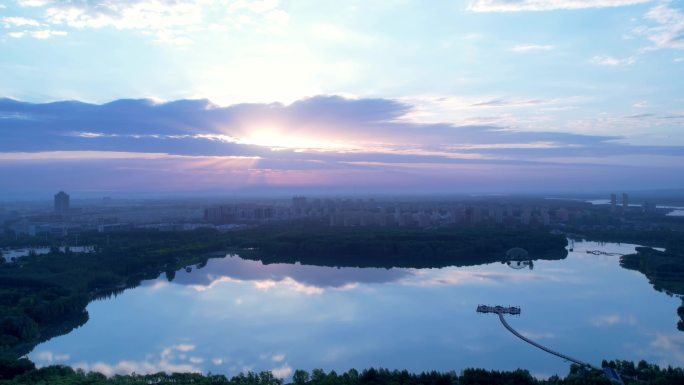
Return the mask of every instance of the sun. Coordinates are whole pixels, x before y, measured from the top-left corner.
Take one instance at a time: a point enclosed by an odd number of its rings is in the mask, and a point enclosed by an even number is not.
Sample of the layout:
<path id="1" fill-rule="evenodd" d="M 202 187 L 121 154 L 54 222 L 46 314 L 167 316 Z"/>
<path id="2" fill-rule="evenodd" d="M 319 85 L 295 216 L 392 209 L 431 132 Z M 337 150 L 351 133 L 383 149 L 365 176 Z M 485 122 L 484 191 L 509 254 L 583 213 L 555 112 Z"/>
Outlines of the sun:
<path id="1" fill-rule="evenodd" d="M 294 132 L 278 127 L 271 126 L 267 127 L 258 127 L 248 130 L 247 133 L 238 140 L 239 143 L 259 146 L 268 147 L 274 150 L 283 149 L 308 150 L 328 151 L 343 150 L 349 150 L 355 148 L 351 144 L 336 140 L 312 136 L 308 134 L 300 132 Z"/>

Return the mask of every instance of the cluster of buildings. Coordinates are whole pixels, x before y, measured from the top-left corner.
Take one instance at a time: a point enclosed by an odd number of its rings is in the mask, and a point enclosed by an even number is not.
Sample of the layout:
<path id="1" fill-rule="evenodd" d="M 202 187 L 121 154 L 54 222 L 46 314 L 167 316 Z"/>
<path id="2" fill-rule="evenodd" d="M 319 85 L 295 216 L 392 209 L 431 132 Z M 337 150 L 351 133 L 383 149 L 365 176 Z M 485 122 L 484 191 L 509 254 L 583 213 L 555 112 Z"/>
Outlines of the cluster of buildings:
<path id="1" fill-rule="evenodd" d="M 610 204 L 611 212 L 616 212 L 618 208 L 617 203 L 617 196 L 615 193 L 611 193 L 610 198 Z M 627 193 L 622 193 L 622 197 L 621 206 L 622 210 L 624 211 L 628 210 L 629 206 L 629 198 Z"/>
<path id="2" fill-rule="evenodd" d="M 653 203 L 645 202 L 641 207 L 630 205 L 628 194 L 623 193 L 619 205 L 617 195 L 612 193 L 608 202 L 604 200 L 597 204 L 577 200 L 511 197 L 475 197 L 458 199 L 419 199 L 415 198 L 391 199 L 311 198 L 298 195 L 290 199 L 252 200 L 235 201 L 229 204 L 208 205 L 204 202 L 157 200 L 116 202 L 109 198 L 87 204 L 79 200 L 79 208 L 72 207 L 69 194 L 61 191 L 54 195 L 52 208 L 44 206 L 10 211 L 0 207 L 0 223 L 17 235 L 46 236 L 65 236 L 87 231 L 112 232 L 138 228 L 155 229 L 161 231 L 187 231 L 199 228 L 212 228 L 221 231 L 228 231 L 247 226 L 298 219 L 312 220 L 331 226 L 368 226 L 428 228 L 453 225 L 474 226 L 533 227 L 562 228 L 569 224 L 577 228 L 604 229 L 645 226 L 649 222 L 642 218 L 653 218 L 652 214 L 662 214 Z"/>
<path id="3" fill-rule="evenodd" d="M 111 232 L 128 230 L 134 228 L 152 228 L 162 231 L 184 231 L 191 230 L 201 227 L 210 227 L 222 230 L 230 229 L 235 226 L 217 226 L 202 221 L 202 207 L 198 205 L 191 205 L 175 202 L 130 201 L 117 203 L 108 197 L 88 202 L 82 202 L 81 207 L 72 207 L 70 196 L 65 191 L 60 191 L 54 196 L 51 208 L 41 204 L 25 205 L 13 210 L 0 208 L 0 225 L 4 225 L 17 236 L 22 235 L 53 237 L 60 237 L 77 234 L 88 231 Z"/>
<path id="4" fill-rule="evenodd" d="M 309 198 L 301 196 L 293 197 L 289 205 L 283 202 L 278 204 L 240 203 L 209 207 L 204 209 L 204 220 L 210 223 L 239 223 L 256 224 L 295 219 L 305 219 L 320 220 L 332 226 L 387 226 L 410 227 L 433 227 L 457 224 L 472 225 L 488 224 L 514 226 L 548 226 L 555 222 L 567 222 L 573 214 L 568 209 L 549 205 L 530 204 L 523 202 L 497 203 L 493 200 L 467 202 L 451 201 L 401 201 L 366 199 Z"/>

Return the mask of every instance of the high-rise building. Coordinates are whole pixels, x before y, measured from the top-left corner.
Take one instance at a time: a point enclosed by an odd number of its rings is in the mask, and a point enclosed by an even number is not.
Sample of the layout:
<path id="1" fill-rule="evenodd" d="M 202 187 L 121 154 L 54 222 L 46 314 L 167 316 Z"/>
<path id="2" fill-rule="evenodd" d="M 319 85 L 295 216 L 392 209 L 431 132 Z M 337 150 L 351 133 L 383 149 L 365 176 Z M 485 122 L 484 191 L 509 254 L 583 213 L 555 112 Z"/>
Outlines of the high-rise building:
<path id="1" fill-rule="evenodd" d="M 617 195 L 613 193 L 611 193 L 610 198 L 611 211 L 615 211 L 617 203 Z"/>
<path id="2" fill-rule="evenodd" d="M 68 214 L 70 205 L 70 196 L 63 191 L 61 191 L 54 195 L 54 210 L 57 215 L 64 215 Z"/>
<path id="3" fill-rule="evenodd" d="M 628 199 L 628 195 L 627 193 L 623 193 L 622 196 L 622 206 L 623 210 L 627 210 L 629 205 Z"/>

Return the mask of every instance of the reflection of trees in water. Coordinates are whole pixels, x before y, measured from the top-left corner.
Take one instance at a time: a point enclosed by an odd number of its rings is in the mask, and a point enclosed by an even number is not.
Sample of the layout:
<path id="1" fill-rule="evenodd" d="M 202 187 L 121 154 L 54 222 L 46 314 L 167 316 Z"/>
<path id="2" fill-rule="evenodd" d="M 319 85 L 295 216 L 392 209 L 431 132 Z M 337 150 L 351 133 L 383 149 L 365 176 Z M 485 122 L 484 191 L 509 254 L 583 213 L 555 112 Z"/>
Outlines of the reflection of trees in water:
<path id="1" fill-rule="evenodd" d="M 514 261 L 510 260 L 504 262 L 506 265 L 513 269 L 519 270 L 520 269 L 528 268 L 533 271 L 534 265 L 534 264 L 533 260 L 518 261 Z"/>
<path id="2" fill-rule="evenodd" d="M 677 309 L 677 313 L 680 319 L 677 324 L 677 330 L 684 331 L 684 251 L 680 245 L 670 243 L 665 252 L 646 247 L 637 247 L 635 254 L 626 255 L 620 258 L 620 265 L 624 268 L 638 271 L 645 275 L 656 291 L 663 292 L 670 296 L 675 296 L 682 299 L 682 305 Z"/>
<path id="3" fill-rule="evenodd" d="M 504 263 L 511 268 L 516 270 L 520 269 L 529 268 L 531 271 L 533 268 L 533 261 L 529 257 L 529 253 L 526 249 L 519 247 L 514 247 L 505 252 L 505 260 L 501 263 Z"/>

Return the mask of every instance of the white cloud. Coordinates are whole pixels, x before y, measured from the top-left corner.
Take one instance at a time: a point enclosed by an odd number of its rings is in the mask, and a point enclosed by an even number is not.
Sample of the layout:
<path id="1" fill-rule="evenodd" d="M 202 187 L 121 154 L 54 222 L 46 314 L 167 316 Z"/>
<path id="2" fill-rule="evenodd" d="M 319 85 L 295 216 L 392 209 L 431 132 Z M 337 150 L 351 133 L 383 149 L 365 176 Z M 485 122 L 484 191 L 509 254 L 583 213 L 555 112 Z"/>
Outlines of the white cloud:
<path id="1" fill-rule="evenodd" d="M 54 3 L 49 6 L 46 12 L 46 18 L 51 24 L 64 25 L 78 29 L 112 27 L 118 29 L 133 29 L 159 31 L 164 31 L 201 23 L 202 19 L 202 3 L 193 1 L 176 1 L 143 0 L 139 1 L 101 2 Z"/>
<path id="2" fill-rule="evenodd" d="M 250 1 L 242 0 L 238 0 L 233 2 L 227 7 L 230 12 L 237 12 L 245 9 L 255 13 L 263 13 L 271 11 L 275 9 L 279 6 L 280 2 L 279 0 L 254 0 Z"/>
<path id="3" fill-rule="evenodd" d="M 24 7 L 41 7 L 51 2 L 51 0 L 18 0 L 17 2 L 19 6 Z"/>
<path id="4" fill-rule="evenodd" d="M 534 51 L 548 51 L 553 49 L 554 47 L 550 45 L 526 44 L 528 45 L 518 45 L 514 46 L 511 50 L 514 52 L 518 52 L 520 53 Z"/>
<path id="5" fill-rule="evenodd" d="M 277 354 L 272 357 L 272 361 L 275 362 L 283 362 L 285 358 L 285 355 L 283 354 Z"/>
<path id="6" fill-rule="evenodd" d="M 195 348 L 195 346 L 190 344 L 178 344 L 180 345 L 176 345 L 174 348 L 179 351 L 186 352 L 193 351 Z"/>
<path id="7" fill-rule="evenodd" d="M 308 295 L 319 295 L 324 293 L 324 289 L 316 286 L 303 284 L 298 282 L 290 277 L 286 277 L 280 281 L 270 280 L 260 280 L 254 281 L 254 285 L 258 290 L 268 291 L 275 288 L 280 289 L 289 289 L 299 293 L 302 293 Z"/>
<path id="8" fill-rule="evenodd" d="M 650 104 L 646 101 L 640 101 L 633 104 L 632 107 L 637 108 L 643 108 L 648 106 Z"/>
<path id="9" fill-rule="evenodd" d="M 590 62 L 594 64 L 600 65 L 611 66 L 630 65 L 635 63 L 636 59 L 632 56 L 626 58 L 622 58 L 622 59 L 604 55 L 598 55 L 591 58 Z"/>
<path id="10" fill-rule="evenodd" d="M 277 368 L 270 369 L 274 377 L 279 378 L 284 378 L 288 377 L 292 374 L 293 370 L 292 369 L 289 365 L 286 364 L 281 367 Z"/>
<path id="11" fill-rule="evenodd" d="M 277 33 L 289 20 L 289 14 L 278 7 L 281 3 L 277 0 L 242 0 L 231 2 L 224 0 L 151 0 L 85 1 L 72 2 L 48 0 L 26 0 L 18 2 L 21 7 L 43 8 L 44 12 L 40 21 L 11 16 L 1 20 L 7 25 L 40 27 L 86 29 L 113 28 L 119 30 L 136 30 L 153 37 L 156 41 L 167 44 L 182 46 L 193 44 L 195 36 L 204 31 L 224 31 L 246 25 L 257 28 L 260 32 Z M 31 35 L 37 38 L 46 38 L 53 35 L 41 31 Z M 220 20 L 217 24 L 211 20 Z"/>
<path id="12" fill-rule="evenodd" d="M 654 44 L 647 49 L 661 49 L 665 48 L 678 49 L 684 49 L 684 13 L 676 9 L 671 8 L 668 3 L 664 3 L 651 8 L 644 17 L 647 20 L 656 24 L 655 26 L 641 26 L 635 29 L 636 34 L 644 36 Z"/>
<path id="13" fill-rule="evenodd" d="M 11 32 L 7 35 L 13 38 L 21 38 L 26 34 L 23 32 Z"/>
<path id="14" fill-rule="evenodd" d="M 192 356 L 188 358 L 188 360 L 189 362 L 195 364 L 200 364 L 204 362 L 204 358 Z"/>
<path id="15" fill-rule="evenodd" d="M 39 353 L 36 357 L 39 362 L 50 365 L 48 364 L 58 363 L 66 361 L 70 359 L 70 355 L 66 354 L 58 355 L 60 354 L 55 354 L 49 351 L 44 351 Z"/>
<path id="16" fill-rule="evenodd" d="M 37 27 L 41 25 L 38 21 L 22 17 L 4 17 L 0 19 L 0 20 L 6 28 L 17 27 Z"/>
<path id="17" fill-rule="evenodd" d="M 664 358 L 663 364 L 666 364 L 678 366 L 684 365 L 684 338 L 681 334 L 663 335 L 659 334 L 650 345 L 658 355 Z"/>
<path id="18" fill-rule="evenodd" d="M 51 30 L 47 29 L 49 30 L 41 30 L 29 32 L 31 36 L 37 39 L 47 39 L 54 36 L 65 36 L 68 34 L 64 31 L 59 31 Z"/>
<path id="19" fill-rule="evenodd" d="M 623 316 L 615 314 L 607 315 L 597 317 L 592 320 L 592 324 L 596 326 L 611 326 L 621 324 L 635 325 L 637 322 L 636 318 L 632 315 L 627 316 Z"/>
<path id="20" fill-rule="evenodd" d="M 531 11 L 572 10 L 577 9 L 615 7 L 639 4 L 650 2 L 652 0 L 474 0 L 469 4 L 468 9 L 477 12 L 508 12 Z"/>
<path id="21" fill-rule="evenodd" d="M 87 372 L 91 371 L 101 373 L 109 377 L 118 374 L 124 375 L 133 373 L 142 374 L 151 374 L 161 372 L 171 373 L 180 372 L 193 372 L 198 373 L 202 371 L 198 368 L 189 364 L 175 364 L 163 359 L 156 362 L 145 361 L 143 362 L 121 361 L 113 365 L 101 362 L 97 362 L 93 364 L 89 364 L 83 362 L 75 364 L 74 367 L 81 369 Z"/>

